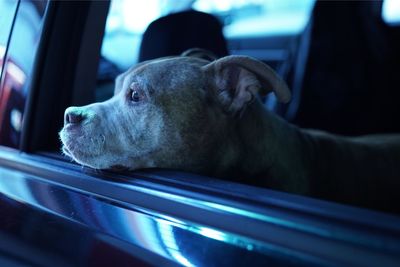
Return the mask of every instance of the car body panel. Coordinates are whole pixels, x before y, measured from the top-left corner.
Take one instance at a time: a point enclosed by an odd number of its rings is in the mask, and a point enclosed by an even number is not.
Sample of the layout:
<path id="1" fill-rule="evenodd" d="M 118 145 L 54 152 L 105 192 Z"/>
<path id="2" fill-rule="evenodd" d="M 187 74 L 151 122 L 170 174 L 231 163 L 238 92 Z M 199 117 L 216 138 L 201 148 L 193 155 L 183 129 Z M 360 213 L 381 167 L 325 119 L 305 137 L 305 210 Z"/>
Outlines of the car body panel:
<path id="1" fill-rule="evenodd" d="M 43 254 L 40 258 L 45 266 L 57 263 L 75 266 L 100 266 L 102 262 L 120 260 L 125 264 L 166 266 L 177 264 L 187 266 L 244 266 L 250 263 L 254 266 L 334 266 L 338 265 L 373 266 L 379 262 L 385 266 L 395 266 L 400 263 L 399 218 L 385 214 L 294 196 L 298 207 L 293 206 L 287 194 L 256 188 L 257 194 L 264 193 L 263 197 L 252 198 L 244 194 L 253 188 L 225 182 L 235 188 L 231 194 L 222 191 L 224 182 L 187 174 L 164 171 L 138 172 L 130 176 L 83 169 L 77 165 L 46 157 L 34 156 L 9 151 L 0 153 L 1 232 L 16 242 L 28 245 L 31 256 L 38 248 Z M 196 179 L 204 179 L 206 184 L 196 183 Z M 309 201 L 314 202 L 313 208 L 307 208 Z M 167 179 L 180 174 L 181 179 Z M 337 216 L 338 210 L 345 216 Z M 29 255 L 16 255 L 23 258 Z"/>

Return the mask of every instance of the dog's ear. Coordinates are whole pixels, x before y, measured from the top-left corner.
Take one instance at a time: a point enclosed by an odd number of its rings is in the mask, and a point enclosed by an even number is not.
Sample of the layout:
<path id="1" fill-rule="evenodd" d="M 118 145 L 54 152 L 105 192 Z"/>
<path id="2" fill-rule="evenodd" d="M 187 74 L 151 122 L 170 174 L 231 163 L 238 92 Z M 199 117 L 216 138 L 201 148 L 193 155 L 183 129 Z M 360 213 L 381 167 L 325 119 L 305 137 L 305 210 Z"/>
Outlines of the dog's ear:
<path id="1" fill-rule="evenodd" d="M 218 58 L 213 52 L 200 48 L 192 48 L 185 51 L 181 54 L 181 56 L 194 57 L 204 59 L 210 61 L 216 60 Z"/>
<path id="2" fill-rule="evenodd" d="M 291 96 L 290 92 L 286 84 L 275 72 L 272 68 L 258 60 L 245 56 L 228 56 L 212 62 L 204 66 L 203 69 L 211 83 L 211 86 L 218 99 L 228 111 L 235 114 L 243 112 L 246 106 L 250 104 L 257 94 L 265 95 L 273 91 L 279 101 L 286 103 L 290 100 Z"/>

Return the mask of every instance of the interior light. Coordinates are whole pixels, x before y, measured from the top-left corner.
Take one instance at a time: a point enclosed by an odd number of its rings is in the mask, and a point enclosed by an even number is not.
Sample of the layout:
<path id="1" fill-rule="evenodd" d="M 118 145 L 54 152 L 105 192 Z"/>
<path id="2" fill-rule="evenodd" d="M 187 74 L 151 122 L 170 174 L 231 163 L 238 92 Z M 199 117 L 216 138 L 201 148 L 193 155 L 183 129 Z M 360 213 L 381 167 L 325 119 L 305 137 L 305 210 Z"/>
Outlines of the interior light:
<path id="1" fill-rule="evenodd" d="M 399 25 L 400 23 L 400 1 L 398 0 L 384 0 L 382 10 L 382 17 L 385 22 L 390 25 Z"/>

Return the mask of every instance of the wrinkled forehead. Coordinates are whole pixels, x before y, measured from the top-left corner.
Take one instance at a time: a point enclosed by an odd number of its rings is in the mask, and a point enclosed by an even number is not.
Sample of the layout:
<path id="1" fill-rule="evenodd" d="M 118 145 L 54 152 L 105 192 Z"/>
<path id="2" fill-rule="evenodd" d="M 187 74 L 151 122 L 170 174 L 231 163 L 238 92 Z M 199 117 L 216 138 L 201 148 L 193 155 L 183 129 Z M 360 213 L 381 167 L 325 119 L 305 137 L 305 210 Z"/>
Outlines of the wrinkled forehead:
<path id="1" fill-rule="evenodd" d="M 187 57 L 170 57 L 168 58 L 164 58 L 147 61 L 137 64 L 124 73 L 118 76 L 115 83 L 114 95 L 115 95 L 124 90 L 128 89 L 130 84 L 137 83 L 143 87 L 148 89 L 151 88 L 157 91 L 165 89 L 179 88 L 180 87 L 187 83 L 192 83 L 202 78 L 202 74 L 201 67 L 210 62 L 202 59 Z"/>

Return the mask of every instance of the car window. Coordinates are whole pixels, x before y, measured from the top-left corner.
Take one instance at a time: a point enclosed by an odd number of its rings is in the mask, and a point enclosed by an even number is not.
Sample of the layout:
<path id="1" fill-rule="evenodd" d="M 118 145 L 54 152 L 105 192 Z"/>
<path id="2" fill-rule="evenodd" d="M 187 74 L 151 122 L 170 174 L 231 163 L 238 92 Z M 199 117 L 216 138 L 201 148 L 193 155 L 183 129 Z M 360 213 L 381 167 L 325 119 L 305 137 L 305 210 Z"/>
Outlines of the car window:
<path id="1" fill-rule="evenodd" d="M 38 44 L 43 17 L 47 1 L 20 1 L 13 28 L 8 41 L 7 53 L 3 52 L 3 71 L 1 84 L 0 107 L 0 144 L 11 147 L 18 147 L 19 145 L 25 102 L 28 94 L 29 82 L 36 51 Z M 13 8 L 18 1 L 1 1 L 0 4 L 5 8 L 1 8 L 0 10 L 10 10 L 6 8 Z M 3 45 L 4 37 L 2 35 L 0 45 Z M 7 49 L 3 46 L 3 50 Z"/>
<path id="2" fill-rule="evenodd" d="M 304 29 L 307 34 L 301 37 L 301 43 L 297 45 L 296 56 L 291 59 L 287 56 L 282 56 L 283 60 L 291 61 L 289 65 L 297 67 L 293 80 L 301 87 L 306 83 L 301 80 L 306 73 L 311 81 L 316 81 L 315 77 L 323 77 L 319 71 L 305 72 L 304 68 L 308 59 L 308 50 L 310 46 L 310 36 L 319 37 L 315 34 L 311 35 L 310 27 L 306 27 L 314 1 L 304 1 L 301 5 L 292 1 L 270 2 L 276 4 L 267 4 L 262 1 L 233 1 L 209 2 L 205 1 L 187 2 L 184 6 L 183 1 L 173 5 L 177 1 L 158 1 L 154 0 L 146 2 L 146 5 L 133 1 L 112 1 L 107 20 L 102 46 L 96 93 L 96 101 L 103 101 L 112 96 L 116 76 L 138 62 L 138 52 L 143 34 L 149 24 L 158 18 L 171 13 L 192 8 L 210 13 L 219 19 L 224 27 L 224 34 L 226 38 L 242 38 L 247 41 L 252 41 L 256 39 L 261 39 L 269 42 L 262 42 L 261 45 L 269 45 L 272 39 L 265 40 L 264 36 L 289 35 L 296 39 Z M 344 37 L 339 35 L 337 40 L 347 40 L 333 45 L 332 49 L 340 43 L 348 43 L 349 36 L 354 36 L 357 42 L 363 39 L 357 37 L 354 33 L 365 27 L 353 27 L 350 34 L 346 31 L 339 31 L 335 32 L 323 31 L 334 39 L 336 33 L 345 33 Z M 345 9 L 347 18 L 353 18 L 354 10 L 359 7 L 354 4 L 347 6 L 338 4 L 336 14 L 331 10 L 331 6 L 323 4 L 322 10 L 335 15 L 340 14 L 341 8 Z M 314 55 L 317 59 L 325 59 L 329 56 L 336 57 L 344 53 L 334 54 L 335 48 L 332 53 L 318 53 Z M 338 95 L 331 94 L 329 101 L 322 103 L 327 107 L 336 101 L 333 97 Z M 321 67 L 327 66 L 327 73 L 332 75 L 328 59 L 328 64 L 322 62 Z M 332 124 L 333 119 L 329 116 L 322 117 L 325 122 Z M 346 51 L 349 58 L 354 53 L 350 46 Z M 326 25 L 326 13 L 318 19 L 323 18 L 325 23 L 315 25 Z M 326 195 L 329 199 L 330 189 L 320 195 Z M 334 84 L 339 89 L 343 87 L 341 83 Z M 321 42 L 316 41 L 312 44 L 318 46 Z M 360 55 L 360 57 L 366 58 L 367 53 Z M 314 97 L 311 107 L 317 102 Z M 242 30 L 245 24 L 248 31 Z M 162 39 L 160 39 L 159 46 L 163 45 Z M 352 73 L 348 72 L 350 77 L 355 77 Z M 311 108 L 314 114 L 320 114 Z M 277 43 L 276 48 L 277 50 L 281 44 Z M 333 42 L 322 42 L 331 45 Z M 299 76 L 301 82 L 297 82 Z M 342 120 L 346 118 L 338 116 Z M 256 49 L 253 47 L 249 46 L 250 49 Z M 326 87 L 331 83 L 327 82 Z M 299 122 L 297 125 L 302 126 Z"/>
<path id="3" fill-rule="evenodd" d="M 133 64 L 137 62 L 139 48 L 142 35 L 150 23 L 161 16 L 185 10 L 192 8 L 196 10 L 212 14 L 219 18 L 224 26 L 224 33 L 227 37 L 271 35 L 290 33 L 292 34 L 300 32 L 305 26 L 309 18 L 315 0 L 301 0 L 297 1 L 287 0 L 277 0 L 265 1 L 259 0 L 241 1 L 237 0 L 215 1 L 206 0 L 190 1 L 172 1 L 152 0 L 144 2 L 138 1 L 120 0 L 118 1 L 112 1 L 110 10 L 106 25 L 106 32 L 104 38 L 102 49 L 102 55 L 117 65 L 120 69 L 126 69 Z"/>
<path id="4" fill-rule="evenodd" d="M 295 35 L 300 33 L 305 27 L 309 19 L 315 0 L 301 0 L 297 1 L 287 0 L 277 0 L 265 1 L 255 0 L 245 1 L 235 0 L 217 1 L 203 0 L 191 1 L 151 0 L 147 1 L 113 0 L 111 4 L 109 14 L 107 18 L 105 33 L 102 45 L 96 96 L 96 100 L 103 101 L 112 95 L 113 87 L 112 83 L 116 76 L 139 61 L 139 52 L 143 34 L 151 22 L 166 15 L 192 9 L 210 14 L 218 18 L 223 27 L 223 33 L 226 39 L 235 38 L 255 38 L 282 35 Z M 248 49 L 244 53 L 251 56 L 255 56 L 262 60 L 263 51 L 259 53 L 251 53 L 255 51 L 261 51 L 257 45 L 252 51 Z M 282 52 L 277 49 L 273 49 L 272 53 L 265 52 L 268 56 L 273 53 L 273 57 Z M 231 55 L 237 53 L 237 48 L 232 47 Z"/>

